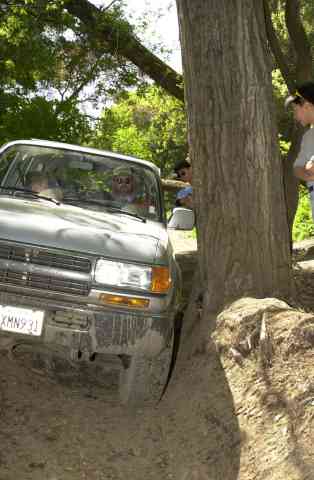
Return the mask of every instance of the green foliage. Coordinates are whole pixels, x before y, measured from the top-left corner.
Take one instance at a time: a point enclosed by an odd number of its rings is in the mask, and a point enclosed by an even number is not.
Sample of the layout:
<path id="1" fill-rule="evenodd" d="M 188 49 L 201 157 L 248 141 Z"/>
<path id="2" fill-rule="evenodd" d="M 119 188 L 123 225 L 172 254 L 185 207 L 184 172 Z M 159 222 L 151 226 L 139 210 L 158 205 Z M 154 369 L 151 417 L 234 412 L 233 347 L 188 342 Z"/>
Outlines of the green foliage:
<path id="1" fill-rule="evenodd" d="M 50 101 L 40 96 L 36 96 L 31 98 L 6 94 L 0 95 L 0 102 L 2 107 L 0 110 L 0 144 L 10 140 L 22 138 L 39 138 L 64 141 L 73 143 L 86 142 L 91 132 L 90 127 L 85 117 L 80 113 L 75 104 L 60 104 L 55 101 Z"/>
<path id="2" fill-rule="evenodd" d="M 284 146 L 284 142 L 288 142 L 290 138 L 293 125 L 293 120 L 292 109 L 286 109 L 284 106 L 284 101 L 288 93 L 287 87 L 283 79 L 279 69 L 274 69 L 272 72 L 272 77 L 273 93 L 275 105 L 275 110 L 278 129 L 280 141 L 280 147 Z M 281 149 L 282 153 L 286 153 L 288 152 Z"/>
<path id="3" fill-rule="evenodd" d="M 275 29 L 280 45 L 281 50 L 284 54 L 289 67 L 292 73 L 296 78 L 296 68 L 300 59 L 297 58 L 297 53 L 290 43 L 290 38 L 287 27 L 285 16 L 286 0 L 275 0 L 273 1 L 269 1 L 269 6 L 272 13 L 272 23 Z M 314 40 L 313 22 L 314 16 L 314 2 L 311 0 L 299 0 L 298 2 L 300 9 L 300 14 L 302 21 L 302 25 L 305 31 L 309 44 L 313 46 Z M 299 30 L 299 26 L 297 24 L 293 27 Z"/>
<path id="4" fill-rule="evenodd" d="M 298 83 L 297 78 L 300 78 L 301 70 L 302 58 L 298 58 L 298 54 L 291 41 L 286 24 L 285 11 L 287 2 L 284 0 L 271 0 L 268 3 L 272 13 L 272 23 L 275 30 L 278 41 L 291 75 L 291 80 L 294 80 L 295 84 Z M 287 87 L 282 77 L 279 69 L 275 68 L 272 73 L 272 79 L 275 102 L 278 130 L 283 140 L 290 140 L 293 127 L 293 116 L 292 109 L 284 109 L 284 100 L 288 93 Z M 314 14 L 314 4 L 313 0 L 300 0 L 297 2 L 300 9 L 300 18 L 306 35 L 307 41 L 313 51 L 314 39 L 314 32 L 313 28 Z M 298 34 L 300 45 L 302 45 L 302 35 L 298 21 L 294 26 Z M 314 70 L 311 71 L 314 75 Z"/>
<path id="5" fill-rule="evenodd" d="M 301 0 L 302 16 L 303 23 L 305 30 L 306 31 L 308 40 L 311 45 L 313 45 L 314 41 L 313 21 L 314 17 L 314 4 L 313 0 Z"/>
<path id="6" fill-rule="evenodd" d="M 279 135 L 279 144 L 281 155 L 287 155 L 288 152 L 290 148 L 291 142 L 289 142 L 285 140 L 282 139 L 281 135 Z"/>
<path id="7" fill-rule="evenodd" d="M 125 60 L 105 52 L 104 48 L 89 38 L 82 25 L 65 10 L 63 0 L 22 0 L 18 2 L 6 2 L 0 6 L 0 144 L 9 139 L 34 137 L 49 138 L 86 143 L 90 130 L 89 120 L 81 107 L 86 100 L 96 104 L 136 84 L 138 80 L 137 69 Z M 107 22 L 119 22 L 126 25 L 120 7 L 115 4 L 106 12 L 100 15 L 99 21 L 101 25 L 103 15 L 107 15 Z"/>
<path id="8" fill-rule="evenodd" d="M 301 185 L 299 191 L 299 201 L 297 211 L 295 217 L 293 226 L 292 237 L 293 241 L 298 241 L 314 236 L 314 226 L 312 217 L 311 206 L 307 189 Z"/>
<path id="9" fill-rule="evenodd" d="M 175 160 L 185 158 L 187 153 L 186 130 L 186 121 L 184 108 L 181 103 L 153 85 L 134 92 L 130 92 L 122 96 L 116 104 L 104 110 L 93 140 L 93 145 L 110 150 L 139 157 L 153 162 L 161 169 L 162 176 L 166 176 L 172 171 Z"/>

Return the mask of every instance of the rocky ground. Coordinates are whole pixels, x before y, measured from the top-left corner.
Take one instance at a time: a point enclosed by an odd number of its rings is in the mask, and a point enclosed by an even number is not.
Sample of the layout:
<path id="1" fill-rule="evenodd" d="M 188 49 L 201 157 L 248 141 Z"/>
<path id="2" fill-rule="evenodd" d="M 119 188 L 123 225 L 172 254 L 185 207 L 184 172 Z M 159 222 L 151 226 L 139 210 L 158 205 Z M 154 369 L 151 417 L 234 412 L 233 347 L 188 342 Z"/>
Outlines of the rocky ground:
<path id="1" fill-rule="evenodd" d="M 309 480 L 314 478 L 313 422 L 314 416 L 314 382 L 313 378 L 314 342 L 314 319 L 309 302 L 307 312 L 298 311 L 276 300 L 258 301 L 247 299 L 233 305 L 219 317 L 216 330 L 206 354 L 193 357 L 187 365 L 180 365 L 180 377 L 175 375 L 165 396 L 158 406 L 129 410 L 120 405 L 117 398 L 117 373 L 97 363 L 85 368 L 74 366 L 65 370 L 58 364 L 50 371 L 25 348 L 8 354 L 4 352 L 0 355 L 0 480 L 162 480 Z M 179 259 L 190 281 L 195 262 L 196 241 L 181 235 L 176 240 Z M 312 279 L 308 271 L 304 281 L 301 265 L 299 276 L 308 287 L 308 303 L 310 298 Z M 299 259 L 306 261 L 307 249 L 299 249 Z"/>

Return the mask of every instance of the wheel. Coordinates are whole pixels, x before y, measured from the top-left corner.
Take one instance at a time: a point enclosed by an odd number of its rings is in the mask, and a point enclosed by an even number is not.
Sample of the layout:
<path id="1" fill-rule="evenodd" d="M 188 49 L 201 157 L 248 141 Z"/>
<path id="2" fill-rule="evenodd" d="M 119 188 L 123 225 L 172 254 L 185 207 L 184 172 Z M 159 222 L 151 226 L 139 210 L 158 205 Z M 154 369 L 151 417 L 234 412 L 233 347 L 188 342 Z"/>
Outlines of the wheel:
<path id="1" fill-rule="evenodd" d="M 146 404 L 156 404 L 160 400 L 167 383 L 173 352 L 173 341 L 174 335 L 172 334 L 171 339 L 165 349 L 160 353 L 158 357 L 151 358 L 147 357 L 142 354 L 136 354 L 129 358 L 128 366 L 122 367 L 120 374 L 120 378 L 119 391 L 121 402 L 130 406 L 134 406 Z"/>

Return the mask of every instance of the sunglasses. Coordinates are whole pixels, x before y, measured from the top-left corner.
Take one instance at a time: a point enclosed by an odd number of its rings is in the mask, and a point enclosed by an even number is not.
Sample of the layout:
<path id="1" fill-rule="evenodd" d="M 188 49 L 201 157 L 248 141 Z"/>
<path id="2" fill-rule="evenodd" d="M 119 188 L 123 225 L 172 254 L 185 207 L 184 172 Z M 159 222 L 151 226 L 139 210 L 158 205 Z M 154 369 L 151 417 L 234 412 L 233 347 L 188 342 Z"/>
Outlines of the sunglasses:
<path id="1" fill-rule="evenodd" d="M 186 176 L 188 172 L 187 170 L 182 170 L 178 172 L 178 176 L 181 177 Z"/>
<path id="2" fill-rule="evenodd" d="M 113 177 L 113 182 L 119 184 L 119 185 L 123 184 L 128 185 L 132 183 L 132 178 L 130 177 Z"/>

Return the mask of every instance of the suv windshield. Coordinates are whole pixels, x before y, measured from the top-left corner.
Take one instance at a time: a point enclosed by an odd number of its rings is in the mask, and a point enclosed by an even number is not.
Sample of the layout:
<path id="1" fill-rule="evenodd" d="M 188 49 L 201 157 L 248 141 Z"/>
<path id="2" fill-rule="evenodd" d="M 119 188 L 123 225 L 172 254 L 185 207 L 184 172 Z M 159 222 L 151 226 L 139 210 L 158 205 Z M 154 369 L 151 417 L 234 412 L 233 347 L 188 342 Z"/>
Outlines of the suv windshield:
<path id="1" fill-rule="evenodd" d="M 37 145 L 18 144 L 8 147 L 0 156 L 0 194 L 19 196 L 28 195 L 35 200 L 41 197 L 53 199 L 58 202 L 69 204 L 92 210 L 102 211 L 114 208 L 152 220 L 160 220 L 161 216 L 159 189 L 155 173 L 143 164 L 120 158 L 59 148 Z M 33 191 L 36 195 L 31 195 Z"/>

